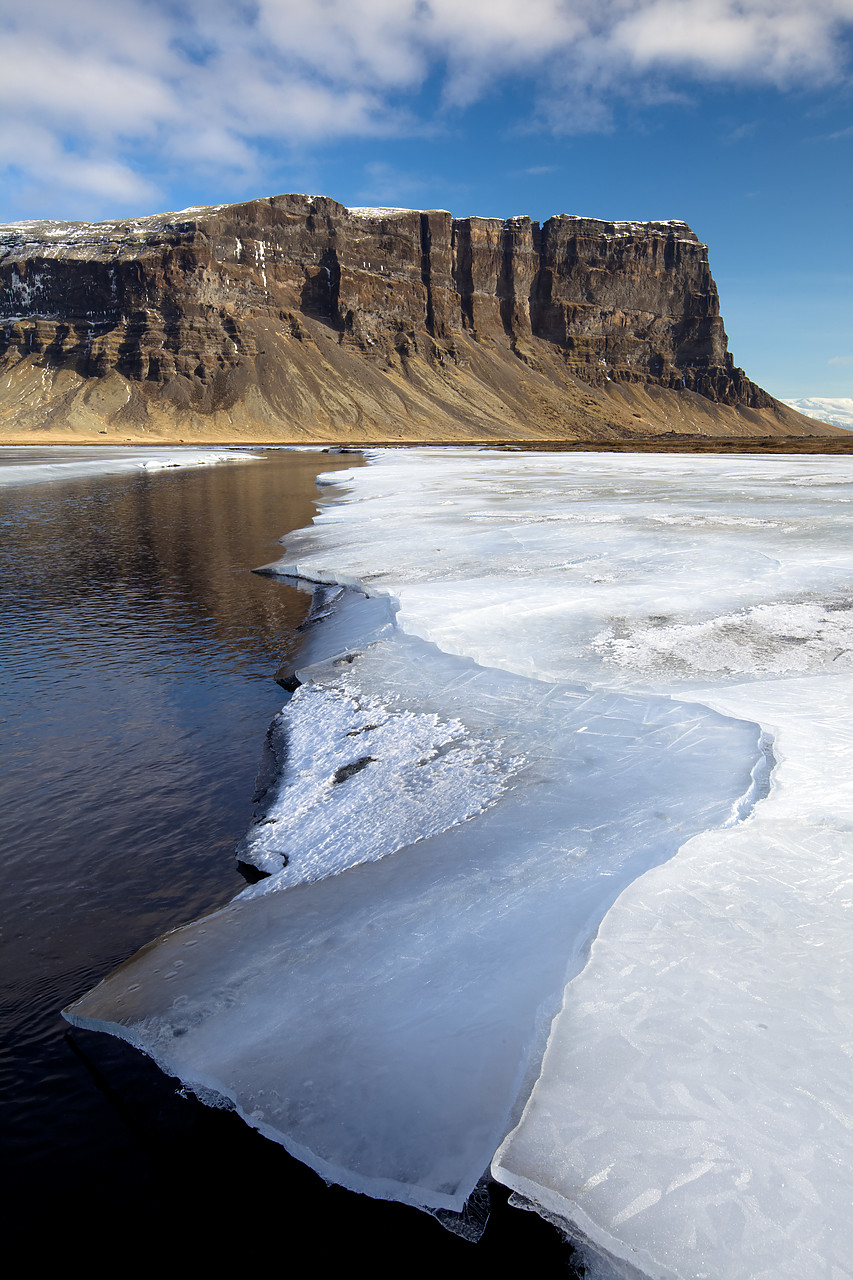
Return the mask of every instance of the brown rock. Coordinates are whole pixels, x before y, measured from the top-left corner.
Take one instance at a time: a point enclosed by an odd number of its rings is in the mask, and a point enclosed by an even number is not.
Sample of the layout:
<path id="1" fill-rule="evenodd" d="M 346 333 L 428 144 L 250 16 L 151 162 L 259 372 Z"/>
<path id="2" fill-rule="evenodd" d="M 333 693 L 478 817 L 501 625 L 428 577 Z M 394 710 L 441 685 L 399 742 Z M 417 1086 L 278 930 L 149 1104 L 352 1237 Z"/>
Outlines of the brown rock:
<path id="1" fill-rule="evenodd" d="M 30 222 L 0 229 L 0 431 L 6 440 L 113 435 L 122 440 L 147 438 L 380 441 L 399 440 L 616 440 L 663 431 L 724 437 L 834 435 L 836 431 L 781 406 L 733 366 L 705 247 L 684 223 L 611 223 L 561 215 L 541 225 L 525 217 L 454 219 L 445 211 L 351 210 L 325 197 L 286 196 L 104 224 Z"/>

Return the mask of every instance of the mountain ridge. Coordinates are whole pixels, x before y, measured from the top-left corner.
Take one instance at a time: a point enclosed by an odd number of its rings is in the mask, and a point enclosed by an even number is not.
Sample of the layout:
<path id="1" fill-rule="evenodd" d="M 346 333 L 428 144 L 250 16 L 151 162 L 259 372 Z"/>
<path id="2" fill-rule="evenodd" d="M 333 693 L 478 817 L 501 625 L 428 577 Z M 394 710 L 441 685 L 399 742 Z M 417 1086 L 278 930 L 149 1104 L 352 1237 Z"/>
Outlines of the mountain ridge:
<path id="1" fill-rule="evenodd" d="M 804 417 L 753 384 L 731 358 L 705 246 L 684 222 L 609 222 L 561 213 L 540 224 L 528 218 L 454 218 L 445 210 L 351 209 L 323 196 L 284 195 L 103 223 L 24 222 L 0 228 L 0 430 L 3 439 L 238 440 L 302 443 L 621 441 L 663 434 L 742 438 L 835 437 L 839 430 Z"/>

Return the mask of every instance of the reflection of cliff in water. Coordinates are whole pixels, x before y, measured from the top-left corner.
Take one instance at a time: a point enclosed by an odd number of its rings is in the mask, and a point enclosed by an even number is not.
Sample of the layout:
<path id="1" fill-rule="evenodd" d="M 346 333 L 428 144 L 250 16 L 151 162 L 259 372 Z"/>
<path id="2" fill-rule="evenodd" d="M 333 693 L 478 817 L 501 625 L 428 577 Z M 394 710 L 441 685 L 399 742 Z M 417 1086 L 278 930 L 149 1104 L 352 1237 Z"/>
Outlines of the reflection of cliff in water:
<path id="1" fill-rule="evenodd" d="M 293 631 L 309 607 L 310 596 L 250 572 L 278 555 L 277 537 L 312 520 L 317 472 L 359 462 L 314 454 L 272 453 L 270 459 L 194 470 L 99 476 L 3 488 L 0 492 L 0 651 L 0 1071 L 0 1125 L 8 1167 L 3 1207 L 23 1237 L 33 1236 L 49 1220 L 56 1241 L 72 1239 L 86 1221 L 102 1254 L 135 1238 L 141 1222 L 171 1221 L 179 1204 L 186 1232 L 218 1241 L 231 1205 L 236 1150 L 227 1136 L 193 1146 L 189 1109 L 168 1083 L 136 1089 L 147 1071 L 128 1058 L 106 1084 L 69 1050 L 58 1010 L 153 936 L 229 900 L 245 885 L 232 856 L 250 818 L 253 784 L 266 728 L 285 698 L 271 674 L 299 643 Z M 248 1153 L 237 1186 L 254 1178 L 254 1146 Z M 117 1061 L 111 1050 L 95 1058 L 101 1064 Z"/>
<path id="2" fill-rule="evenodd" d="M 172 619 L 175 629 L 185 635 L 189 607 L 193 625 L 216 637 L 224 650 L 232 649 L 242 666 L 248 658 L 273 664 L 286 654 L 289 636 L 306 614 L 310 597 L 284 590 L 273 591 L 245 569 L 279 558 L 280 550 L 270 539 L 271 531 L 303 527 L 313 519 L 312 481 L 319 467 L 316 453 L 272 452 L 261 461 L 188 470 L 104 476 L 47 485 L 34 503 L 31 488 L 9 489 L 4 493 L 0 529 L 17 529 L 15 567 L 0 556 L 0 590 L 27 591 L 30 606 L 53 629 L 59 618 L 70 631 L 86 601 L 97 601 L 104 614 L 104 627 L 112 627 L 110 596 L 135 596 L 137 606 L 158 605 L 161 627 Z M 329 455 L 321 465 L 330 472 L 361 464 L 359 457 Z"/>

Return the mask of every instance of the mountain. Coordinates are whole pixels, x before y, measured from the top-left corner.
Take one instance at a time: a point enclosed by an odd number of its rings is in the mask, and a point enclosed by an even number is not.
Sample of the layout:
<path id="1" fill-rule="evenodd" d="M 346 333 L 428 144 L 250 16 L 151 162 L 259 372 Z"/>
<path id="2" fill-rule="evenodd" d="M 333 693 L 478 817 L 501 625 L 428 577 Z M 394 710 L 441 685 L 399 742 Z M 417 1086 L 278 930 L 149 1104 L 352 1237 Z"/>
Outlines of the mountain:
<path id="1" fill-rule="evenodd" d="M 853 430 L 853 398 L 848 397 L 844 398 L 809 397 L 792 400 L 787 400 L 783 402 L 800 413 L 837 426 L 842 427 L 849 431 Z"/>
<path id="2" fill-rule="evenodd" d="M 607 222 L 560 214 L 541 225 L 525 217 L 456 219 L 444 211 L 349 209 L 326 197 L 284 196 L 98 224 L 30 222 L 0 228 L 0 434 L 4 440 L 254 440 L 300 442 L 628 441 L 674 434 L 726 438 L 834 436 L 838 430 L 804 417 L 751 383 L 730 357 L 706 248 L 683 222 Z"/>

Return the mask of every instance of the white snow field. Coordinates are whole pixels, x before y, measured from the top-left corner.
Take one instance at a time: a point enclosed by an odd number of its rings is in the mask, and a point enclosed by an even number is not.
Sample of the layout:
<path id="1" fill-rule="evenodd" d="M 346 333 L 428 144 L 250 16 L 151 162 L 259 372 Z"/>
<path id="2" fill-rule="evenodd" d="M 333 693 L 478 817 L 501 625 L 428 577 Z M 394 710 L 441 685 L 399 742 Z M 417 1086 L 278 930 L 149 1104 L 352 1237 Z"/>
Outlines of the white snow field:
<path id="1" fill-rule="evenodd" d="M 434 1209 L 459 1210 L 486 1169 L 587 1246 L 590 1275 L 721 1280 L 849 1276 L 853 1245 L 851 827 L 853 820 L 853 567 L 850 560 L 853 462 L 846 459 L 517 453 L 424 449 L 375 452 L 368 467 L 337 474 L 314 526 L 288 538 L 287 557 L 268 571 L 318 582 L 297 692 L 271 727 L 259 780 L 257 813 L 239 855 L 270 874 L 223 909 L 158 940 L 65 1012 L 71 1022 L 124 1036 L 210 1100 L 229 1099 L 247 1120 L 332 1181 Z"/>
<path id="2" fill-rule="evenodd" d="M 853 431 L 853 398 L 849 397 L 832 398 L 828 397 L 809 397 L 783 401 L 789 406 L 808 416 Z"/>
<path id="3" fill-rule="evenodd" d="M 208 466 L 223 462 L 252 461 L 258 456 L 249 452 L 235 449 L 176 447 L 128 447 L 55 445 L 44 447 L 10 445 L 0 448 L 0 487 L 54 481 L 60 481 L 103 474 L 158 470 L 172 468 Z"/>

